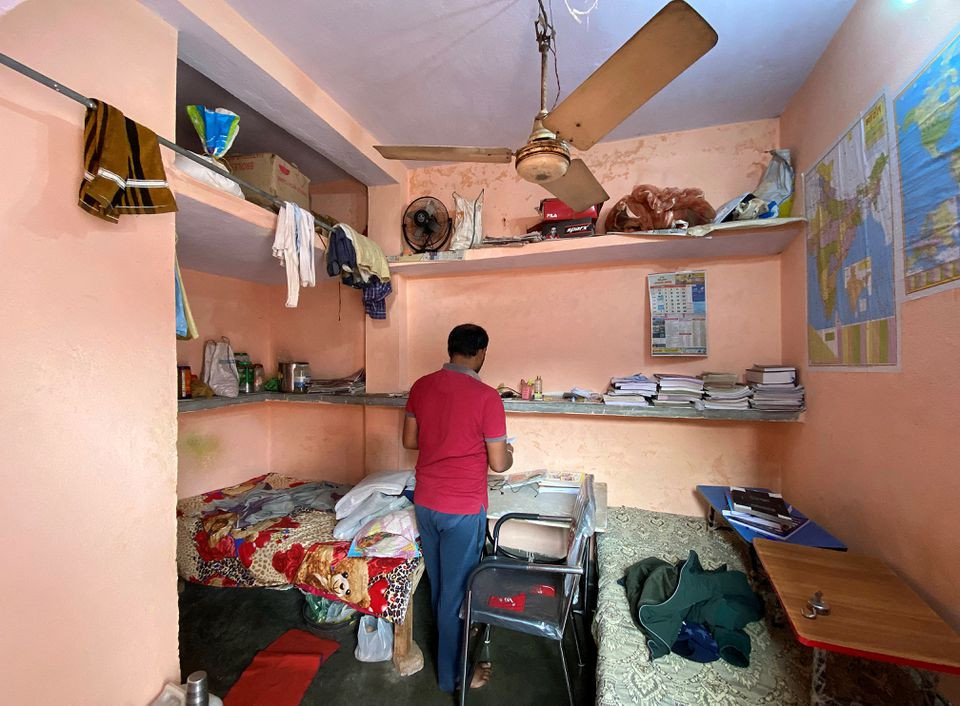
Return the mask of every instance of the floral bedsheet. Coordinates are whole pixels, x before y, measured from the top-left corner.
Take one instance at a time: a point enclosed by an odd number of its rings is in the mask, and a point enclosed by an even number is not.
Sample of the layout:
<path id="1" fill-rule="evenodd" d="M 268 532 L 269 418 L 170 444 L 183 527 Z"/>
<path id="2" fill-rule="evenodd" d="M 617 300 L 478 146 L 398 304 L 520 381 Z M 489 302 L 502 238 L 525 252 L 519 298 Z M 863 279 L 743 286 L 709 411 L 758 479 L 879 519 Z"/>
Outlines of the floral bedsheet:
<path id="1" fill-rule="evenodd" d="M 180 500 L 177 507 L 177 554 L 178 574 L 186 581 L 222 587 L 272 587 L 295 586 L 303 591 L 345 602 L 360 611 L 398 623 L 402 623 L 420 572 L 420 559 L 347 557 L 350 541 L 336 541 L 332 535 L 336 520 L 333 512 L 313 509 L 296 509 L 289 515 L 265 520 L 244 528 L 237 528 L 237 515 L 217 508 L 217 500 L 238 498 L 256 488 L 291 488 L 304 482 L 276 474 L 267 474 L 237 485 Z"/>

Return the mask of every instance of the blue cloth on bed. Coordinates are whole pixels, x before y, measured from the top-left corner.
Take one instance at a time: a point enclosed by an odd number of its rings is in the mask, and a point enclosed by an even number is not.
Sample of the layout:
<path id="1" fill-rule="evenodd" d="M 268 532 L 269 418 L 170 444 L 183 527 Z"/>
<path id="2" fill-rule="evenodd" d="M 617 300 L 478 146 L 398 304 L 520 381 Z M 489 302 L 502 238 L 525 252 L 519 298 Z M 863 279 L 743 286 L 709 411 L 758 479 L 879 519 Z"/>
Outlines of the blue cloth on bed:
<path id="1" fill-rule="evenodd" d="M 342 485 L 324 481 L 324 482 L 307 483 L 290 488 L 274 489 L 255 489 L 232 498 L 217 500 L 213 504 L 218 510 L 237 514 L 238 518 L 236 525 L 239 530 L 262 521 L 292 514 L 295 511 L 312 510 L 332 511 L 337 501 L 349 490 L 350 486 Z"/>

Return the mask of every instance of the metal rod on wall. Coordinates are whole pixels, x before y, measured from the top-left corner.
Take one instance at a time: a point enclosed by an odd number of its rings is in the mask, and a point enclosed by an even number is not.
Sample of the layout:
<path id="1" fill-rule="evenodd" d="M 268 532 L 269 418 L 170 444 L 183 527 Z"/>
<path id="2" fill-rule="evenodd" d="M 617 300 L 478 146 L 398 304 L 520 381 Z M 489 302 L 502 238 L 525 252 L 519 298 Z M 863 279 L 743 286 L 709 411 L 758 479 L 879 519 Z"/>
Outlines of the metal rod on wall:
<path id="1" fill-rule="evenodd" d="M 0 53 L 0 63 L 17 72 L 91 109 L 96 106 L 95 102 L 89 98 L 60 83 L 5 54 Z M 278 207 L 282 207 L 284 203 L 268 193 L 238 178 L 214 164 L 207 161 L 190 151 L 158 135 L 158 143 L 196 163 L 236 183 L 242 187 L 258 194 Z M 331 229 L 318 220 L 315 225 L 324 231 L 329 233 Z"/>

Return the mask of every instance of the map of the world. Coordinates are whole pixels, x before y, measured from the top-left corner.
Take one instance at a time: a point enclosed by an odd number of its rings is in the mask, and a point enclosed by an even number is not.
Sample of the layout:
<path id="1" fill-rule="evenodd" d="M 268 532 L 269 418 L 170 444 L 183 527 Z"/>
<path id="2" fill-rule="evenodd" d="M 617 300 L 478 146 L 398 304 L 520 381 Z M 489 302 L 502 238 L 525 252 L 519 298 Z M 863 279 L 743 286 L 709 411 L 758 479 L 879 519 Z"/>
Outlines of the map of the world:
<path id="1" fill-rule="evenodd" d="M 960 96 L 960 37 L 957 37 L 903 89 L 895 102 L 896 123 L 900 162 L 904 249 L 903 254 L 905 291 L 907 295 L 960 279 L 960 151 L 960 112 L 957 107 Z"/>
<path id="2" fill-rule="evenodd" d="M 808 221 L 807 259 L 808 325 L 809 360 L 811 365 L 848 366 L 876 366 L 895 365 L 897 361 L 897 311 L 894 256 L 894 221 L 891 199 L 891 171 L 886 102 L 882 96 L 823 158 L 806 173 L 804 179 L 805 210 Z"/>

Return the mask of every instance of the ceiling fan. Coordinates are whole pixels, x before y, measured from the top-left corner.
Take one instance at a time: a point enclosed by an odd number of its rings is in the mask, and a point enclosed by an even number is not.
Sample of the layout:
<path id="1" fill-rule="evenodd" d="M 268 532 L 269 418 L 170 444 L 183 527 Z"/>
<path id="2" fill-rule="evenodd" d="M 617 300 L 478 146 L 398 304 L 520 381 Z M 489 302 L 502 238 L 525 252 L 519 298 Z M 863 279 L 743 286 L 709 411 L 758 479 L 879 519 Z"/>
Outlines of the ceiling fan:
<path id="1" fill-rule="evenodd" d="M 583 160 L 570 158 L 570 145 L 582 150 L 589 149 L 714 46 L 719 38 L 712 27 L 684 0 L 672 0 L 553 110 L 547 111 L 547 64 L 553 40 L 553 27 L 548 21 L 541 0 L 539 17 L 535 24 L 541 60 L 540 108 L 527 143 L 519 149 L 446 146 L 374 146 L 384 158 L 398 160 L 508 163 L 513 159 L 520 178 L 538 184 L 578 212 L 609 197 Z"/>

